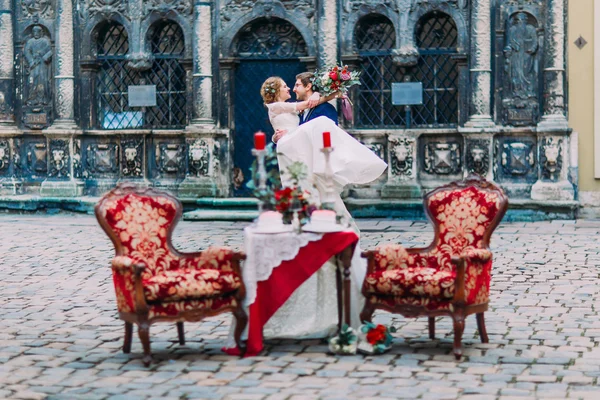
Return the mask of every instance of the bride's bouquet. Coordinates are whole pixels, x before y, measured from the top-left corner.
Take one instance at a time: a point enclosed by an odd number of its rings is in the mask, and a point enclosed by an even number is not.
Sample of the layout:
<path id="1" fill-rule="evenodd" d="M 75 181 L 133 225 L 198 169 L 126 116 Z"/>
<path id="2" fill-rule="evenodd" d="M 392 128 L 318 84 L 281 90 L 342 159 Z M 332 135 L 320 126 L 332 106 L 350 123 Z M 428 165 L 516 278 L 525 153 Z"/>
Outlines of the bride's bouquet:
<path id="1" fill-rule="evenodd" d="M 342 112 L 347 120 L 353 120 L 352 104 L 346 95 L 349 88 L 354 85 L 360 85 L 360 71 L 350 71 L 348 66 L 337 65 L 332 67 L 326 67 L 325 69 L 316 71 L 312 80 L 313 85 L 321 94 L 328 95 L 339 91 L 343 94 L 342 101 Z"/>

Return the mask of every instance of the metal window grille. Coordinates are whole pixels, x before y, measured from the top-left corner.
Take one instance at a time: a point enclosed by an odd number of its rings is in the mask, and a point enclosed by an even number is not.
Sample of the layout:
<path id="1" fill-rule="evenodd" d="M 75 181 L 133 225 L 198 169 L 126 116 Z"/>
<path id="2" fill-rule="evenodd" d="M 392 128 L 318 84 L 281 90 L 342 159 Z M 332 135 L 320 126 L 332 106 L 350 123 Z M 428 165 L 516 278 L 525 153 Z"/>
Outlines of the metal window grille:
<path id="1" fill-rule="evenodd" d="M 101 65 L 97 80 L 98 96 L 98 110 L 99 124 L 102 129 L 117 129 L 140 128 L 143 123 L 143 116 L 141 111 L 137 111 L 128 107 L 128 86 L 141 84 L 139 74 L 126 68 L 126 55 L 128 51 L 128 37 L 125 28 L 118 23 L 109 22 L 99 31 L 99 40 L 97 44 L 97 54 Z"/>
<path id="2" fill-rule="evenodd" d="M 180 128 L 185 126 L 187 118 L 186 105 L 186 73 L 180 62 L 184 54 L 185 45 L 182 31 L 178 24 L 171 22 L 166 22 L 156 27 L 151 38 L 151 47 L 155 60 L 150 70 L 146 72 L 146 83 L 156 85 L 157 95 L 157 106 L 146 108 L 146 123 L 148 127 L 157 128 Z"/>
<path id="3" fill-rule="evenodd" d="M 403 107 L 391 105 L 391 83 L 404 81 L 407 76 L 413 81 L 423 82 L 424 93 L 422 106 L 412 106 L 411 126 L 450 126 L 457 123 L 458 111 L 458 92 L 457 88 L 458 72 L 451 55 L 456 54 L 456 46 L 458 33 L 455 24 L 447 14 L 433 12 L 422 17 L 415 29 L 415 37 L 420 55 L 416 66 L 410 67 L 398 67 L 392 60 L 391 51 L 395 44 L 395 34 L 393 24 L 386 17 L 379 15 L 371 15 L 360 20 L 355 31 L 355 47 L 363 58 L 361 84 L 358 88 L 358 96 L 356 104 L 356 128 L 380 128 L 406 125 L 405 115 Z"/>
<path id="4" fill-rule="evenodd" d="M 121 24 L 110 22 L 100 32 L 97 50 L 101 68 L 98 77 L 99 105 L 98 110 L 99 124 L 102 129 L 122 129 L 145 128 L 161 129 L 168 128 L 183 128 L 187 122 L 186 101 L 186 74 L 180 62 L 184 52 L 184 39 L 182 30 L 176 23 L 168 22 L 162 23 L 152 30 L 149 39 L 154 57 L 154 61 L 150 70 L 141 73 L 127 68 L 128 39 L 126 30 Z M 128 107 L 128 86 L 143 84 L 156 85 L 157 99 L 157 106 L 142 109 Z"/>

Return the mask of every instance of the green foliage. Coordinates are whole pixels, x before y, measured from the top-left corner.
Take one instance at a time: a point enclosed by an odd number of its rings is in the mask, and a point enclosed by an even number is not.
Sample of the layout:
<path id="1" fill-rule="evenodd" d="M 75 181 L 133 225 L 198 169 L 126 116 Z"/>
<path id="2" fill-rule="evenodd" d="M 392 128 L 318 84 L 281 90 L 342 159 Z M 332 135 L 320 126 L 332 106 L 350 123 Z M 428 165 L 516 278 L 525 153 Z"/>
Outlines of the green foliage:
<path id="1" fill-rule="evenodd" d="M 250 168 L 252 179 L 246 184 L 247 188 L 251 189 L 255 197 L 263 201 L 264 206 L 270 209 L 273 209 L 275 205 L 274 192 L 281 187 L 280 173 L 278 167 L 277 155 L 274 144 L 270 143 L 265 148 L 266 152 L 265 157 L 266 181 L 266 189 L 261 190 L 258 188 L 259 184 L 258 173 L 258 160 L 255 158 Z"/>

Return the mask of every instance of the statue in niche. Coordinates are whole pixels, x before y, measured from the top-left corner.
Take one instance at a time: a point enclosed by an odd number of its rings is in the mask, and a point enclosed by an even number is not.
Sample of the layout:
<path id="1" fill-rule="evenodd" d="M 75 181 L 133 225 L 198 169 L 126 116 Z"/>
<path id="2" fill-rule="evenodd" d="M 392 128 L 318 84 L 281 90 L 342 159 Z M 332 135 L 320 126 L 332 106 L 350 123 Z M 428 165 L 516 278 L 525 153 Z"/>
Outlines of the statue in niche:
<path id="1" fill-rule="evenodd" d="M 50 40 L 44 36 L 43 28 L 39 25 L 35 25 L 32 30 L 32 36 L 26 43 L 24 49 L 24 56 L 28 64 L 29 74 L 26 103 L 30 106 L 41 106 L 49 104 L 51 97 L 51 73 L 52 49 Z"/>
<path id="2" fill-rule="evenodd" d="M 536 54 L 538 50 L 538 40 L 536 28 L 528 23 L 528 15 L 522 11 L 513 15 L 510 19 L 510 25 L 507 30 L 506 45 L 504 49 L 510 92 L 513 97 L 521 99 L 527 99 L 536 96 L 537 81 Z"/>

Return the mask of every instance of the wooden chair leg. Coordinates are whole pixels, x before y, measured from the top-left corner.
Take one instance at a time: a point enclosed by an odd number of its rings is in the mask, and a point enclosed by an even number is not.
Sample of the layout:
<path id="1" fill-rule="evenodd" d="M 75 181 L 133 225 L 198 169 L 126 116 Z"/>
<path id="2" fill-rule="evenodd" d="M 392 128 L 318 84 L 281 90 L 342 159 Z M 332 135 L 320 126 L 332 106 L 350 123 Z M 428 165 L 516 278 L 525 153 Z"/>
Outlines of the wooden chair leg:
<path id="1" fill-rule="evenodd" d="M 179 343 L 181 345 L 185 345 L 185 341 L 184 324 L 183 322 L 177 322 L 177 327 Z"/>
<path id="2" fill-rule="evenodd" d="M 477 324 L 479 333 L 482 343 L 488 343 L 489 341 L 485 325 L 484 314 L 485 313 L 477 313 L 476 316 Z"/>
<path id="3" fill-rule="evenodd" d="M 459 311 L 460 312 L 455 312 L 452 316 L 454 323 L 454 343 L 453 350 L 456 360 L 460 360 L 462 356 L 462 336 L 464 331 L 465 325 L 465 320 L 463 312 Z"/>
<path id="4" fill-rule="evenodd" d="M 360 314 L 361 323 L 366 322 L 372 322 L 372 316 L 375 310 L 375 307 L 370 303 L 369 299 L 365 299 L 365 303 L 363 309 Z"/>
<path id="5" fill-rule="evenodd" d="M 431 340 L 435 339 L 435 317 L 428 317 L 428 321 L 429 337 Z"/>
<path id="6" fill-rule="evenodd" d="M 125 334 L 123 347 L 123 351 L 125 354 L 129 354 L 131 350 L 132 338 L 133 325 L 129 322 L 125 322 Z"/>
<path id="7" fill-rule="evenodd" d="M 241 336 L 246 326 L 248 321 L 248 317 L 240 302 L 239 306 L 235 310 L 233 313 L 236 320 L 236 325 L 234 333 L 234 338 L 240 352 L 240 357 L 244 356 L 246 349 L 245 343 L 241 341 Z"/>
<path id="8" fill-rule="evenodd" d="M 150 345 L 149 330 L 149 325 L 146 323 L 142 323 L 138 325 L 138 334 L 143 347 L 144 356 L 143 358 L 143 362 L 146 367 L 150 366 L 152 360 L 151 353 Z"/>

